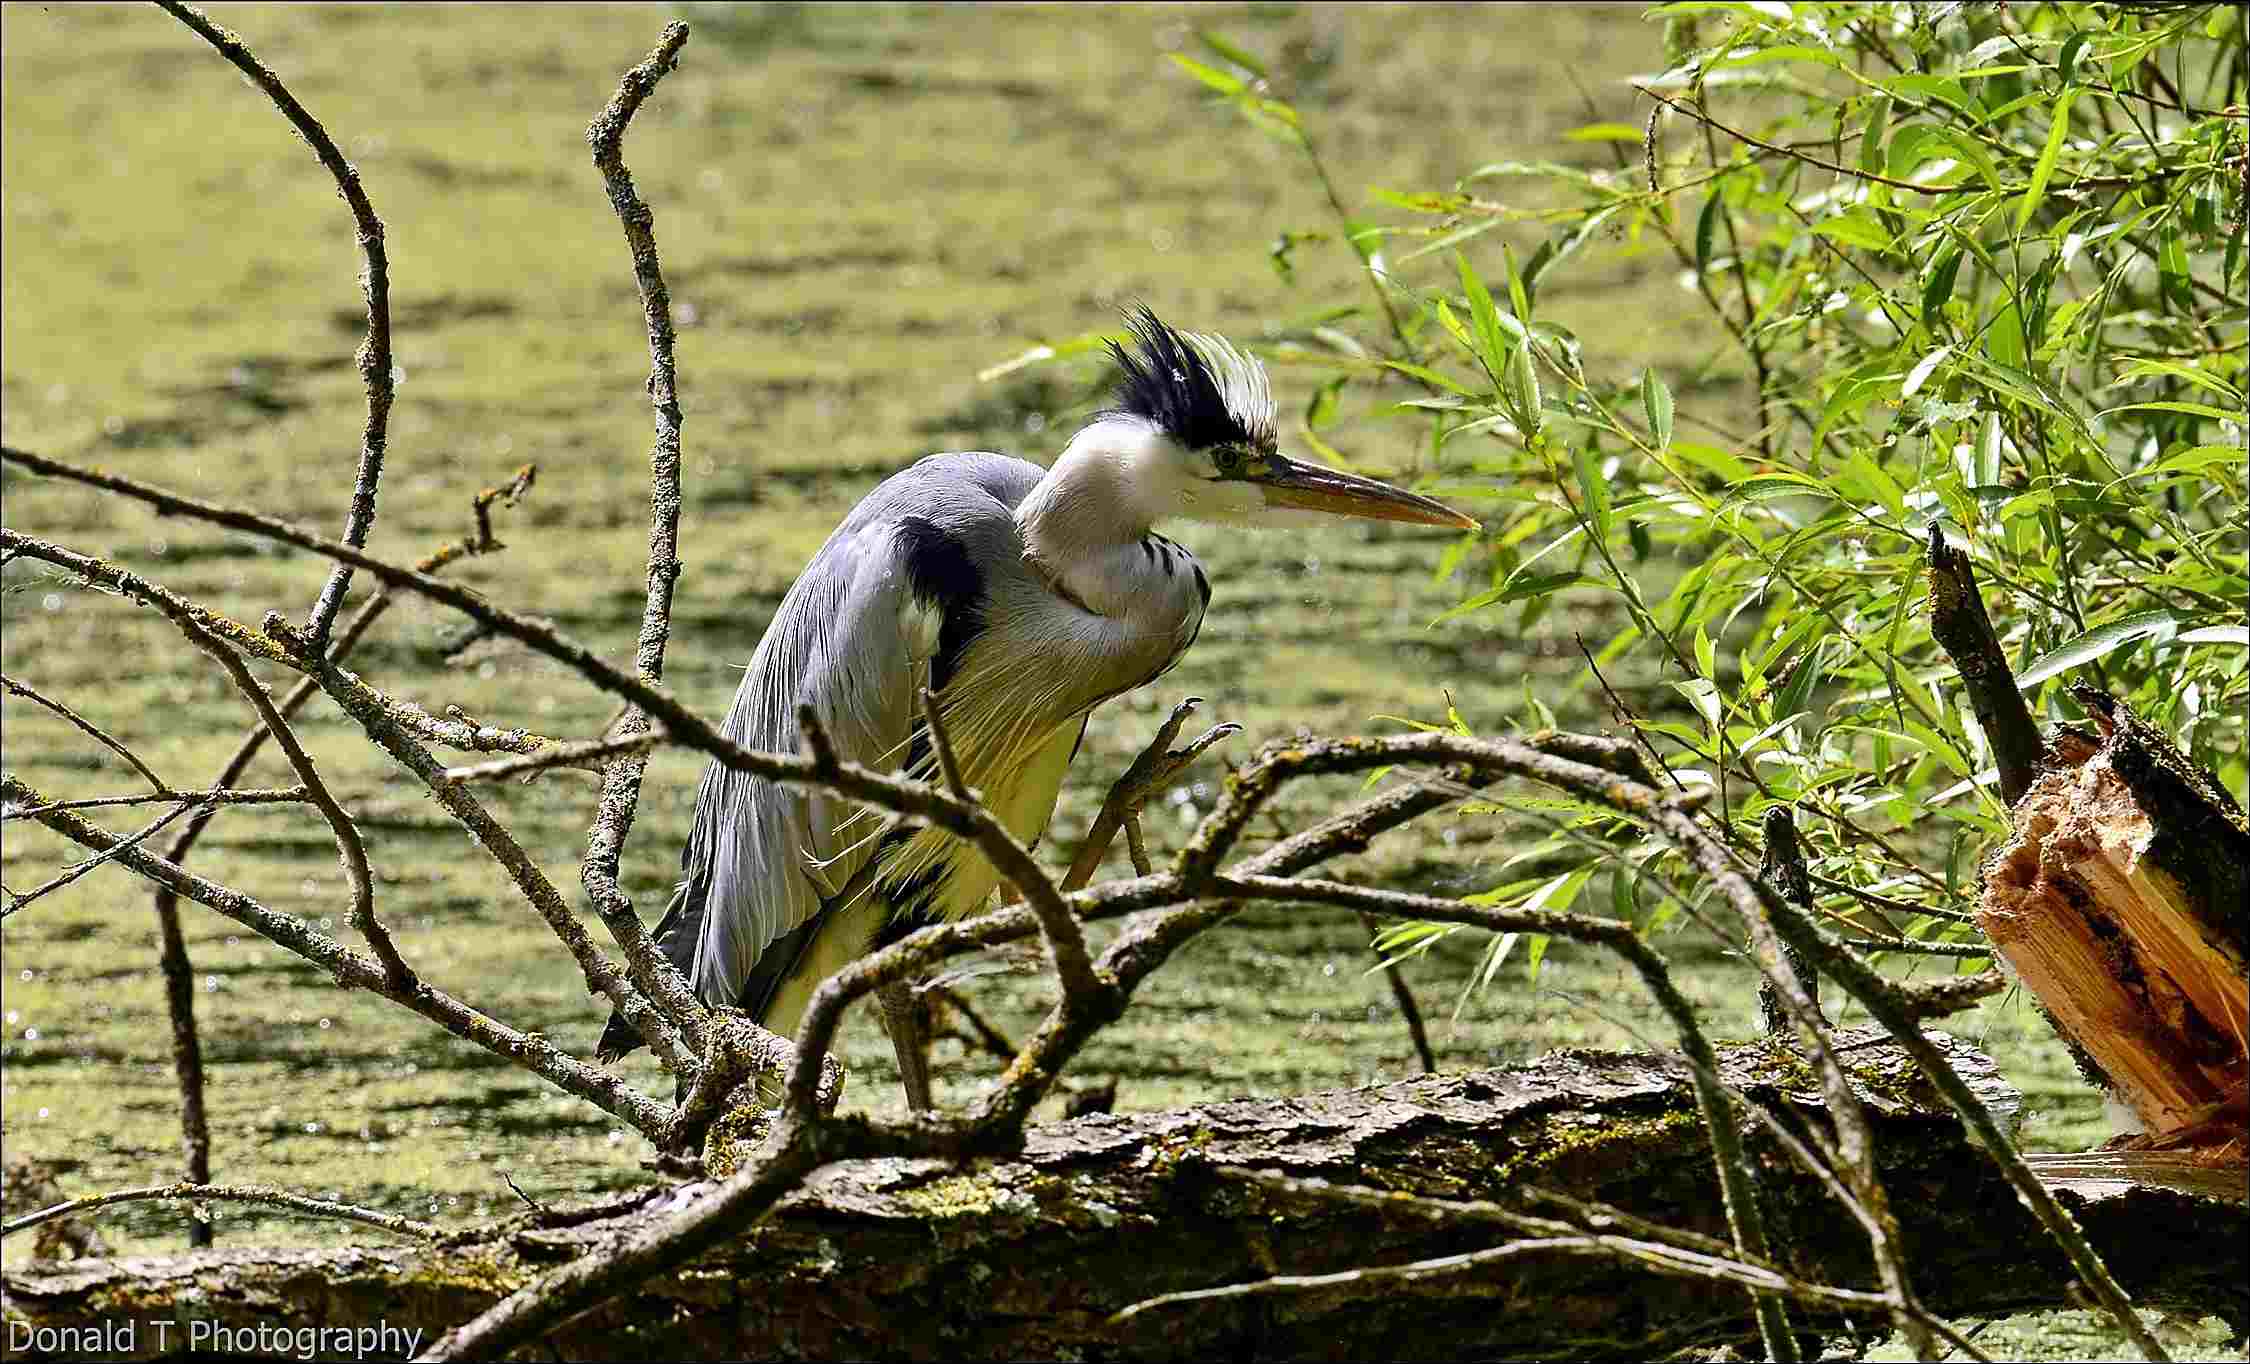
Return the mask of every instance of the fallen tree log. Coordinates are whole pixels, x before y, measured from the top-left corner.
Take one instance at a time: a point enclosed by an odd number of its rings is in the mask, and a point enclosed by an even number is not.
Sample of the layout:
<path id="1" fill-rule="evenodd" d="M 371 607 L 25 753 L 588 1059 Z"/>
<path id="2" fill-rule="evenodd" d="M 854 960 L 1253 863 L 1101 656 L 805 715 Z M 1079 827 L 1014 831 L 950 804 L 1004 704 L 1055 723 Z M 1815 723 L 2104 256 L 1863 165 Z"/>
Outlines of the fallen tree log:
<path id="1" fill-rule="evenodd" d="M 1601 1201 L 1670 1227 L 1724 1237 L 1719 1197 L 1683 1062 L 1671 1055 L 1563 1052 L 1523 1067 L 1424 1077 L 1384 1086 L 1137 1115 L 1097 1115 L 1030 1130 L 1021 1156 L 958 1168 L 936 1161 L 869 1161 L 828 1167 L 737 1242 L 562 1327 L 526 1357 L 1352 1358 L 1397 1355 L 1631 1359 L 1698 1344 L 1755 1341 L 1748 1299 L 1739 1289 L 1653 1275 L 1627 1263 L 1531 1254 L 1472 1276 L 1162 1308 L 1115 1325 L 1116 1311 L 1153 1295 L 1291 1274 L 1398 1263 L 1495 1245 L 1509 1234 L 1489 1224 L 1305 1197 L 1244 1178 L 1237 1167 L 1449 1198 L 1509 1200 L 1530 1185 Z M 79 1333 L 137 1320 L 133 1353 L 154 1356 L 160 1319 L 175 1350 L 199 1320 L 207 1352 L 225 1329 L 389 1326 L 428 1341 L 559 1262 L 579 1256 L 695 1195 L 692 1185 L 654 1190 L 635 1207 L 576 1225 L 507 1224 L 423 1245 L 336 1250 L 223 1249 L 159 1258 L 27 1264 L 0 1276 L 13 1357 L 35 1357 Z M 1869 1110 L 1920 1295 L 1940 1315 L 2001 1313 L 2069 1303 L 2073 1284 L 2063 1261 L 1892 1044 L 1873 1031 L 1838 1036 Z M 2250 1321 L 2249 1224 L 2239 1180 L 2148 1152 L 2051 1158 L 2050 1176 L 2138 1302 Z M 1752 1121 L 1744 1126 L 1783 1267 L 1804 1280 L 1864 1288 L 1873 1282 L 1865 1243 L 1854 1222 Z M 1796 1054 L 1768 1041 L 1724 1051 L 1726 1080 L 1794 1128 L 1825 1123 L 1816 1079 Z M 1980 1053 L 1942 1038 L 1990 1105 L 2011 1111 L 2019 1100 Z M 1833 1330 L 1844 1322 L 1797 1309 L 1806 1330 Z"/>

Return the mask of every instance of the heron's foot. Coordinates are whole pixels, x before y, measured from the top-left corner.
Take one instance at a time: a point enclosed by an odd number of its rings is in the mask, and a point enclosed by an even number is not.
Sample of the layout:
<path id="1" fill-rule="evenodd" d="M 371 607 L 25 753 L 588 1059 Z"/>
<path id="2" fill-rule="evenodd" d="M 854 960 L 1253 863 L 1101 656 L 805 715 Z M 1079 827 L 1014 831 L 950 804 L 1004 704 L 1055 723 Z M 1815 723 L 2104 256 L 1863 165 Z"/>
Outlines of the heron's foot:
<path id="1" fill-rule="evenodd" d="M 910 982 L 893 982 L 878 991 L 878 998 L 898 1063 L 902 1083 L 910 1110 L 917 1113 L 932 1111 L 929 1061 L 930 1020 L 923 998 Z"/>
<path id="2" fill-rule="evenodd" d="M 1120 831 L 1126 834 L 1137 874 L 1148 873 L 1138 826 L 1139 815 L 1144 805 L 1212 746 L 1242 731 L 1240 725 L 1230 722 L 1218 723 L 1176 750 L 1171 746 L 1189 717 L 1203 704 L 1203 698 L 1190 696 L 1178 702 L 1138 757 L 1113 783 L 1060 888 L 1067 893 L 1087 885 Z"/>

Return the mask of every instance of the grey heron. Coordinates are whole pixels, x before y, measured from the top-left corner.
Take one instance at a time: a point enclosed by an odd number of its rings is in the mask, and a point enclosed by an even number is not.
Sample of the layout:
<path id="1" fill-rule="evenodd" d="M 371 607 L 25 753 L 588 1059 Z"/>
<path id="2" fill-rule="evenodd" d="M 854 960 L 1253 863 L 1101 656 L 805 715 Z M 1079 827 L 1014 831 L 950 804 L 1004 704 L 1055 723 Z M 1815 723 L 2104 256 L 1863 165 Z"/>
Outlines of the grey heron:
<path id="1" fill-rule="evenodd" d="M 723 731 L 754 749 L 795 751 L 800 741 L 797 707 L 809 703 L 843 760 L 934 779 L 935 763 L 918 696 L 926 685 L 963 777 L 1018 839 L 1041 836 L 1093 709 L 1167 671 L 1196 639 L 1212 590 L 1200 563 L 1154 527 L 1178 518 L 1245 527 L 1290 526 L 1338 514 L 1474 530 L 1478 523 L 1439 502 L 1368 479 L 1291 459 L 1278 451 L 1275 408 L 1262 364 L 1224 339 L 1172 330 L 1144 307 L 1129 316 L 1130 343 L 1109 347 L 1119 373 L 1115 400 L 1077 432 L 1050 468 L 993 452 L 932 454 L 884 481 L 850 512 L 790 589 L 751 659 Z M 846 964 L 923 923 L 969 915 L 988 900 L 1001 878 L 981 853 L 936 829 L 891 831 L 838 795 L 792 789 L 712 763 L 702 777 L 679 885 L 655 938 L 705 1002 L 744 1009 L 773 1031 L 792 1034 L 815 986 Z M 931 1106 L 919 1011 L 894 994 L 883 1002 L 911 1108 Z M 613 1014 L 598 1046 L 605 1061 L 641 1045 L 632 1027 Z"/>

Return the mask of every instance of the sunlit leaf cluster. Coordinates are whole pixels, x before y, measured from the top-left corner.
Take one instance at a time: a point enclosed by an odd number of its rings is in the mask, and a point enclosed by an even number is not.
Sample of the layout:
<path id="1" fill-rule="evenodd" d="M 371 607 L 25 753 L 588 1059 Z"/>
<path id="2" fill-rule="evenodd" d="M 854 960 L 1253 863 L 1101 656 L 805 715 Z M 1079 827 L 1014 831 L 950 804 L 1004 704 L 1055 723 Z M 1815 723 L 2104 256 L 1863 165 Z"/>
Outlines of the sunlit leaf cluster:
<path id="1" fill-rule="evenodd" d="M 1446 556 L 1466 590 L 1450 616 L 1531 632 L 1560 607 L 1610 625 L 1589 647 L 1589 673 L 1645 679 L 1631 721 L 1681 784 L 1712 787 L 1707 812 L 1754 858 L 1761 814 L 1777 802 L 1795 806 L 1829 910 L 1858 938 L 1974 939 L 1966 909 L 1981 859 L 2008 830 L 1991 751 L 1929 620 L 1925 558 L 1934 534 L 1969 552 L 2018 680 L 2043 728 L 2084 722 L 2067 687 L 2084 682 L 2124 699 L 2242 794 L 2250 671 L 2245 528 L 2245 187 L 2250 178 L 2243 11 L 2234 5 L 1985 5 L 1701 3 L 1658 5 L 1671 66 L 1637 80 L 1647 123 L 1589 122 L 1546 159 L 1483 164 L 1447 187 L 1379 190 L 1389 224 L 1342 223 L 1379 310 L 1340 296 L 1311 341 L 1338 370 L 1305 421 L 1314 436 L 1343 397 L 1413 431 L 1446 495 L 1474 505 L 1486 527 Z M 1542 289 L 1611 252 L 1667 260 L 1685 307 L 1706 308 L 1731 342 L 1695 372 L 1661 373 L 1630 353 L 1593 353 L 1540 310 Z M 1515 855 L 1495 903 L 1570 905 L 1600 865 L 1614 871 L 1613 911 L 1644 917 L 1686 907 L 1614 816 L 1544 810 L 1551 837 Z M 1321 169 L 1311 128 L 1252 55 L 1218 39 L 1183 68 Z M 1427 945 L 1436 928 L 1394 932 L 1393 951 Z M 1581 165 L 1587 145 L 1613 155 L 1612 168 Z M 1518 949 L 1496 941 L 1483 976 Z"/>

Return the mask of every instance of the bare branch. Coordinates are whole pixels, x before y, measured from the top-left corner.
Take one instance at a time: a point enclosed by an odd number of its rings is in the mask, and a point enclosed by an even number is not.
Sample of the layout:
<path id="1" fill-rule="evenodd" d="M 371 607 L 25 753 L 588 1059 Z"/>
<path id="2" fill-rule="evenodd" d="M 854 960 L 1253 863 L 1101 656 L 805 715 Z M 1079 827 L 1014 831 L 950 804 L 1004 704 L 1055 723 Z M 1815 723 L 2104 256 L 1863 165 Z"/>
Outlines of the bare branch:
<path id="1" fill-rule="evenodd" d="M 1537 1217 L 1487 1201 L 1431 1198 L 1371 1187 L 1339 1184 L 1238 1167 L 1221 1167 L 1219 1173 L 1289 1196 L 1355 1205 L 1380 1211 L 1442 1220 L 1492 1223 L 1542 1239 L 1509 1243 L 1524 1252 L 1572 1245 L 1588 1238 L 1622 1260 L 1680 1276 L 1770 1288 L 1812 1306 L 1876 1305 L 1876 1295 L 1806 1283 L 1764 1260 L 1748 1260 L 1724 1244 L 1698 1234 L 1662 1226 L 1608 1205 L 1535 1188 L 1524 1190 L 1525 1202 L 1557 1206 L 1570 1214 L 1578 1224 Z M 1266 1291 L 1286 1291 L 1367 1286 L 1423 1276 L 1415 1270 L 1439 1273 L 1464 1272 L 1475 1266 L 1458 1263 L 1463 1257 L 1446 1257 L 1398 1267 L 1382 1267 L 1321 1276 L 1288 1276 L 1156 1297 L 1124 1309 L 1112 1319 L 1121 1321 L 1158 1306 Z M 1918 1306 L 1912 1310 L 1918 1326 L 1978 1360 L 1986 1359 L 1969 1341 Z M 1291 1287 L 1262 1290 L 1268 1284 Z"/>
<path id="2" fill-rule="evenodd" d="M 685 1069 L 690 1056 L 669 1023 L 661 1017 L 619 969 L 603 957 L 555 887 L 514 838 L 464 787 L 443 780 L 444 768 L 411 737 L 416 722 L 443 725 L 415 707 L 404 706 L 324 657 L 301 653 L 115 565 L 0 527 L 0 547 L 16 546 L 27 556 L 71 568 L 89 579 L 148 604 L 187 629 L 189 625 L 244 652 L 307 672 L 379 745 L 416 776 L 506 872 L 579 963 L 590 990 L 606 995 L 659 1053 Z M 474 734 L 475 726 L 454 722 L 451 728 Z M 269 627 L 279 618 L 268 614 Z"/>
<path id="3" fill-rule="evenodd" d="M 1880 1294 L 1805 1283 L 1782 1273 L 1738 1260 L 1707 1255 L 1655 1242 L 1614 1235 L 1556 1235 L 1511 1242 L 1471 1252 L 1388 1266 L 1367 1267 L 1316 1275 L 1277 1275 L 1267 1279 L 1160 1295 L 1124 1309 L 1111 1319 L 1120 1322 L 1159 1308 L 1237 1298 L 1342 1291 L 1363 1295 L 1390 1291 L 1393 1285 L 1476 1274 L 1516 1259 L 1542 1255 L 1561 1255 L 1626 1261 L 1660 1274 L 1744 1287 L 1771 1297 L 1788 1297 L 1809 1305 L 1880 1311 L 1885 1305 Z"/>
<path id="4" fill-rule="evenodd" d="M 159 797 L 168 795 L 171 789 L 151 768 L 122 743 L 62 703 L 46 696 L 19 680 L 0 673 L 0 684 L 8 692 L 32 701 L 59 715 L 121 757 L 147 780 Z"/>
<path id="5" fill-rule="evenodd" d="M 1435 1074 L 1438 1069 L 1437 1060 L 1418 1004 L 1396 961 L 1378 952 L 1378 965 L 1385 977 L 1407 1029 L 1412 1046 L 1425 1074 Z M 1371 946 L 1380 931 L 1378 919 L 1372 914 L 1363 910 L 1357 914 Z"/>
<path id="6" fill-rule="evenodd" d="M 121 590 L 133 591 L 128 581 L 152 590 L 133 592 L 141 600 L 166 616 L 192 644 L 219 664 L 282 749 L 312 803 L 329 824 L 352 892 L 351 921 L 371 945 L 397 992 L 410 991 L 415 979 L 373 913 L 373 880 L 356 826 L 328 791 L 312 761 L 269 696 L 233 647 L 210 624 L 216 617 L 115 567 L 91 560 L 92 568 L 102 569 Z M 24 542 L 26 554 L 62 562 L 41 552 L 51 547 Z"/>
<path id="7" fill-rule="evenodd" d="M 872 796 L 887 808 L 923 816 L 972 844 L 1022 893 L 1046 943 L 1062 987 L 1065 1007 L 1077 1008 L 1075 1001 L 1085 1001 L 1089 1009 L 1111 992 L 1096 974 L 1080 926 L 1044 869 L 987 808 L 921 783 L 877 776 L 859 765 L 841 763 L 812 706 L 800 705 L 797 717 L 813 762 L 812 777 L 819 783 L 864 800 Z M 798 1070 L 803 1073 L 810 1064 L 801 1053 L 809 1035 L 801 1031 Z M 810 1100 L 810 1074 L 805 1099 Z M 817 1046 L 825 1053 L 825 1038 Z"/>
<path id="8" fill-rule="evenodd" d="M 394 396 L 394 368 L 391 349 L 388 266 L 383 227 L 365 193 L 357 169 L 348 163 L 320 123 L 299 103 L 275 73 L 263 65 L 237 36 L 213 23 L 198 10 L 172 0 L 157 0 L 158 5 L 201 37 L 269 96 L 282 113 L 306 140 L 335 181 L 352 214 L 364 267 L 361 281 L 368 314 L 367 334 L 355 358 L 367 392 L 367 412 L 352 500 L 343 539 L 354 549 L 364 545 L 376 515 L 376 498 L 387 442 L 387 423 Z M 351 580 L 351 567 L 341 564 L 332 571 L 309 616 L 303 640 L 311 652 L 322 652 Z"/>
<path id="9" fill-rule="evenodd" d="M 1674 99 L 1644 85 L 1634 84 L 1633 89 L 1659 103 L 1737 141 L 1842 176 L 1923 195 L 1935 196 L 1982 191 L 1987 187 L 1980 178 L 1939 185 L 1927 185 L 1887 176 L 1817 157 L 1796 148 L 1769 142 L 1721 123 L 1690 101 Z M 2150 177 L 2134 176 L 2088 176 L 2054 186 L 2051 192 L 2135 186 Z M 2155 175 L 2178 172 L 2156 171 Z"/>
<path id="10" fill-rule="evenodd" d="M 1968 555 L 1947 543 L 1941 525 L 1931 524 L 1929 547 L 1931 633 L 1957 666 L 1978 721 L 1990 741 L 1998 769 L 2001 795 L 2011 809 L 2029 789 L 2041 763 L 2043 742 L 1992 625 Z"/>
<path id="11" fill-rule="evenodd" d="M 1865 954 L 1886 953 L 1967 959 L 1976 959 L 1995 956 L 1995 949 L 1987 943 L 1957 943 L 1924 941 L 1900 937 L 1891 939 L 1873 938 L 1857 938 L 1839 939 L 1840 945 Z"/>
<path id="12" fill-rule="evenodd" d="M 224 1186 L 186 1183 L 116 1191 L 67 1201 L 0 1224 L 0 1238 L 53 1220 L 122 1203 L 154 1200 L 227 1201 L 251 1203 L 282 1208 L 314 1216 L 357 1222 L 423 1240 L 435 1239 L 441 1232 L 435 1225 L 363 1207 L 261 1186 Z"/>
<path id="13" fill-rule="evenodd" d="M 234 651 L 187 613 L 173 615 L 174 622 L 193 643 L 220 664 L 259 716 L 308 793 L 309 800 L 329 824 L 352 892 L 350 920 L 381 962 L 392 991 L 409 994 L 416 986 L 416 979 L 375 914 L 373 904 L 374 885 L 363 842 L 353 821 L 323 783 L 311 758 L 260 683 Z"/>
<path id="14" fill-rule="evenodd" d="M 1812 872 L 1809 879 L 1819 888 L 1842 894 L 1874 909 L 1914 916 L 1927 916 L 1962 923 L 1975 923 L 1975 916 L 1969 912 L 1901 900 L 1879 894 Z"/>
<path id="15" fill-rule="evenodd" d="M 635 112 L 673 66 L 690 33 L 686 24 L 675 22 L 665 28 L 656 50 L 625 74 L 613 99 L 589 126 L 586 137 L 629 247 L 648 334 L 651 366 L 647 389 L 656 428 L 650 454 L 650 521 L 646 595 L 636 654 L 636 678 L 650 686 L 660 682 L 670 629 L 673 590 L 682 567 L 678 557 L 678 529 L 682 506 L 681 413 L 674 360 L 675 335 L 649 208 L 640 199 L 623 158 L 622 139 Z M 637 810 L 646 761 L 635 754 L 607 766 L 580 873 L 581 884 L 622 952 L 634 985 L 684 1038 L 680 1050 L 657 1049 L 676 1070 L 705 1045 L 705 1011 L 683 975 L 657 948 L 618 881 L 623 849 Z M 653 730 L 647 709 L 629 700 L 609 734 L 627 740 Z"/>
<path id="16" fill-rule="evenodd" d="M 1139 814 L 1135 812 L 1124 819 L 1124 831 L 1126 835 L 1129 861 L 1136 875 L 1147 876 L 1153 874 L 1153 867 L 1146 848 L 1144 834 Z"/>

